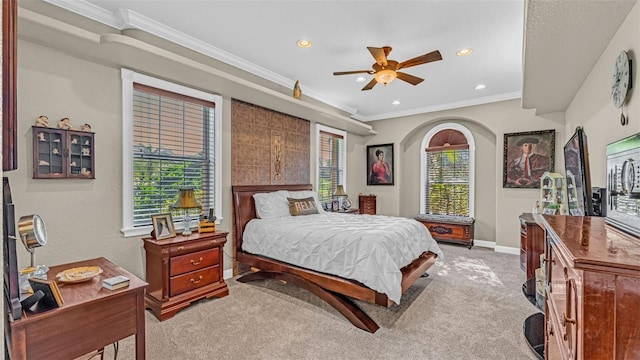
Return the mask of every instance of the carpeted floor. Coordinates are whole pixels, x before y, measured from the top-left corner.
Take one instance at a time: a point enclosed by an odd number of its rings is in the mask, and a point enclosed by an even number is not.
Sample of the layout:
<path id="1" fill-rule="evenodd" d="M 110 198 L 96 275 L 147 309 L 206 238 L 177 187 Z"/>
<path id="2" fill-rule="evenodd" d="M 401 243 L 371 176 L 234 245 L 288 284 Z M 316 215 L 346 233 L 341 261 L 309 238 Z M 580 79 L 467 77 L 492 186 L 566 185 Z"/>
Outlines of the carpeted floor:
<path id="1" fill-rule="evenodd" d="M 476 247 L 470 250 L 462 246 L 440 244 L 446 257 L 429 270 L 430 277 L 420 279 L 403 297 L 400 305 L 385 308 L 361 302 L 357 303 L 381 326 L 374 335 L 356 328 L 333 309 L 306 291 L 275 281 L 261 281 L 245 284 L 228 280 L 230 294 L 226 298 L 199 301 L 192 306 L 179 312 L 172 318 L 160 323 L 148 310 L 146 314 L 146 346 L 147 358 L 152 360 L 175 359 L 436 359 L 440 360 L 485 359 L 536 359 L 523 338 L 522 325 L 525 318 L 538 310 L 523 297 L 521 286 L 525 276 L 519 265 L 519 258 L 515 255 L 496 253 L 491 249 Z M 119 359 L 134 359 L 134 342 L 132 337 L 120 342 Z M 107 348 L 105 359 L 113 359 L 113 348 Z"/>

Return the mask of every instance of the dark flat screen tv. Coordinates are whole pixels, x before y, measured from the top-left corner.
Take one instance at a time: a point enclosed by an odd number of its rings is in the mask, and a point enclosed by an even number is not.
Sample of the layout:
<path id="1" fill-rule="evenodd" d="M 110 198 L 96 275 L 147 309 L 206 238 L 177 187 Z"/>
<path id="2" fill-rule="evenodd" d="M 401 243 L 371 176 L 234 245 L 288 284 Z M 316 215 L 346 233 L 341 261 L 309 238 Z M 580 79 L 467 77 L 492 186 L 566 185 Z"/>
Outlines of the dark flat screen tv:
<path id="1" fill-rule="evenodd" d="M 564 153 L 567 189 L 567 211 L 569 215 L 584 216 L 594 216 L 591 187 L 587 141 L 586 135 L 580 125 L 564 147 Z"/>

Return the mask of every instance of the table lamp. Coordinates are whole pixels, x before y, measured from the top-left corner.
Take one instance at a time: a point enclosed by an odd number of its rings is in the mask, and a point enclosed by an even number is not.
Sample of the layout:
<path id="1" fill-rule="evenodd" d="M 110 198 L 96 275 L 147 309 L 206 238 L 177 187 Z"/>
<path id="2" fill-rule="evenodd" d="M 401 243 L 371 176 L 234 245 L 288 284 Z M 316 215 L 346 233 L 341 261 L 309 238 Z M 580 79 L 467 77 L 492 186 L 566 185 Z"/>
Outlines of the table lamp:
<path id="1" fill-rule="evenodd" d="M 343 186 L 344 185 L 337 185 L 336 189 L 333 194 L 333 197 L 338 199 L 339 203 L 339 211 L 343 211 L 343 202 L 348 196 L 345 192 Z"/>
<path id="2" fill-rule="evenodd" d="M 181 235 L 187 236 L 192 234 L 190 229 L 191 223 L 191 218 L 189 212 L 190 209 L 201 208 L 201 206 L 195 198 L 194 191 L 193 189 L 180 189 L 178 198 L 176 202 L 172 206 L 172 208 L 177 209 L 184 209 L 185 211 L 183 225 L 184 229 Z"/>
<path id="3" fill-rule="evenodd" d="M 31 254 L 31 267 L 35 269 L 35 248 L 45 245 L 47 242 L 47 231 L 43 219 L 38 215 L 33 214 L 33 215 L 22 216 L 19 220 L 18 225 L 18 230 L 22 241 L 25 247 Z"/>

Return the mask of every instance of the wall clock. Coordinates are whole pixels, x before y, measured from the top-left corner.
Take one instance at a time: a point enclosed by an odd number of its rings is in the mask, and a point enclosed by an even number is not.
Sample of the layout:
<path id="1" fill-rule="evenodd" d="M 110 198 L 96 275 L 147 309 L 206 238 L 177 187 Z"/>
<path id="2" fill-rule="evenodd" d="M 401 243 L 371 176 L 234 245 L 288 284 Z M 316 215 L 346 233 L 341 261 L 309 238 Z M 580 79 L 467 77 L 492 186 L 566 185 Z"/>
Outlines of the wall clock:
<path id="1" fill-rule="evenodd" d="M 626 99 L 629 89 L 631 89 L 631 59 L 626 51 L 621 51 L 617 57 L 615 62 L 612 83 L 611 95 L 614 105 L 618 108 L 622 107 Z"/>

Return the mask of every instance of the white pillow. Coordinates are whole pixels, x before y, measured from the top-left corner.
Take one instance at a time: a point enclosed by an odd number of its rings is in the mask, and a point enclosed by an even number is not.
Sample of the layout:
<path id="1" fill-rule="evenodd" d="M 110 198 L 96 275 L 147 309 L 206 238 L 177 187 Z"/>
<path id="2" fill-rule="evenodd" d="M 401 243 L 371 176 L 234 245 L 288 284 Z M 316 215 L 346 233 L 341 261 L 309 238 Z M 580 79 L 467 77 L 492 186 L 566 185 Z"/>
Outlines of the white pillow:
<path id="1" fill-rule="evenodd" d="M 317 193 L 314 191 L 307 190 L 304 190 L 300 191 L 289 191 L 289 197 L 296 199 L 301 199 L 311 197 L 313 197 L 317 208 L 319 213 L 324 213 L 325 211 L 320 202 L 319 201 Z"/>
<path id="2" fill-rule="evenodd" d="M 285 190 L 279 190 L 279 191 L 267 193 L 257 193 L 253 195 L 257 217 L 262 219 L 283 217 L 286 216 L 291 216 L 289 208 L 289 203 L 287 199 L 289 192 Z"/>

